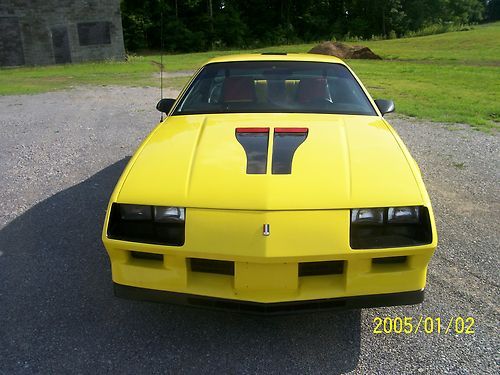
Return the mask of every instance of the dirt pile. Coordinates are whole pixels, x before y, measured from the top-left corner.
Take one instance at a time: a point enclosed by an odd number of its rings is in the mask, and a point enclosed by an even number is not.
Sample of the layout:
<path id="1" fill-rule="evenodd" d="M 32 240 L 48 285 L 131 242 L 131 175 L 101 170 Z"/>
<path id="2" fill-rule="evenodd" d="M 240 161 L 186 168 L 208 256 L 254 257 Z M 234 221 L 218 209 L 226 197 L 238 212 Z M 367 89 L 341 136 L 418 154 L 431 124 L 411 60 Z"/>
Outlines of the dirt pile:
<path id="1" fill-rule="evenodd" d="M 326 41 L 312 48 L 309 53 L 329 55 L 338 57 L 342 59 L 374 59 L 381 60 L 381 57 L 377 55 L 367 47 L 361 46 L 351 46 L 338 42 L 334 42 Z"/>

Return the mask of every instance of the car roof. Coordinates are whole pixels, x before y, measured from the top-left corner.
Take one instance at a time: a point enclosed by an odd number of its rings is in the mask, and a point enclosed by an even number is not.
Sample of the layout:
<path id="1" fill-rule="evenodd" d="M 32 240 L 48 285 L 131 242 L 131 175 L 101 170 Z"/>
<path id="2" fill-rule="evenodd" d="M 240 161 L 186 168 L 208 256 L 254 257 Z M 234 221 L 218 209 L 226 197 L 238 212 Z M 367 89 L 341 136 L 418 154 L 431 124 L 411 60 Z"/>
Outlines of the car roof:
<path id="1" fill-rule="evenodd" d="M 296 61 L 317 62 L 334 63 L 346 65 L 341 59 L 333 56 L 316 54 L 306 53 L 286 53 L 278 52 L 274 53 L 270 52 L 266 52 L 261 54 L 240 54 L 220 56 L 209 60 L 205 65 L 213 63 L 246 61 Z"/>

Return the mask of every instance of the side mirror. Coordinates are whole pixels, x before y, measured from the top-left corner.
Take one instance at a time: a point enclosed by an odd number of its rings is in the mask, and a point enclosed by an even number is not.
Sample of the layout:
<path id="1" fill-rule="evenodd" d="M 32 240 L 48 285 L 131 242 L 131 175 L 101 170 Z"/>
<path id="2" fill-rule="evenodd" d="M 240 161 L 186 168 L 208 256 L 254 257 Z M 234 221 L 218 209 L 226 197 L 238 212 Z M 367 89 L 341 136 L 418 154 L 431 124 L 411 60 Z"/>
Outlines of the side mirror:
<path id="1" fill-rule="evenodd" d="M 378 99 L 374 101 L 383 116 L 388 113 L 394 112 L 395 110 L 395 105 L 393 101 L 391 100 Z"/>
<path id="2" fill-rule="evenodd" d="M 165 98 L 163 99 L 162 99 L 157 103 L 156 108 L 159 111 L 168 114 L 168 113 L 174 104 L 175 103 L 175 99 Z"/>

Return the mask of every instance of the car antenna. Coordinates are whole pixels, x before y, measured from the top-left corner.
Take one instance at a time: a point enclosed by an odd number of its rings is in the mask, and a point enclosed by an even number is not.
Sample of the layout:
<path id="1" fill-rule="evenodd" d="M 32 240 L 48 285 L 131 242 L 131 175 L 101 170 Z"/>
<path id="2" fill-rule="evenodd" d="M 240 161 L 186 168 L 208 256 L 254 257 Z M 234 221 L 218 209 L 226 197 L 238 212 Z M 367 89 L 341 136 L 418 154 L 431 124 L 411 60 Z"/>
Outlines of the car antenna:
<path id="1" fill-rule="evenodd" d="M 161 9 L 160 10 L 160 63 L 160 100 L 164 99 L 163 98 L 163 6 L 162 8 L 163 2 L 160 2 Z M 164 116 L 163 112 L 161 112 L 161 117 L 160 122 L 164 121 Z"/>

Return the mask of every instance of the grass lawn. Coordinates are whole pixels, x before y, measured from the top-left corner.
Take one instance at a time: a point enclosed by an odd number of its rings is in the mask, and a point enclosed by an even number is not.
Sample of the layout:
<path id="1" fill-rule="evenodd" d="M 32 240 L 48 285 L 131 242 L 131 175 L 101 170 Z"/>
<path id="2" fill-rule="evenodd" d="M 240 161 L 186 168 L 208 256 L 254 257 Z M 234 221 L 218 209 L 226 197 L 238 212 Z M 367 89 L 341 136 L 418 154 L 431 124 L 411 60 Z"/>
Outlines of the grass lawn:
<path id="1" fill-rule="evenodd" d="M 350 60 L 350 64 L 375 98 L 391 98 L 395 100 L 398 112 L 410 116 L 437 121 L 466 123 L 478 129 L 485 130 L 499 129 L 500 123 L 500 38 L 500 22 L 475 27 L 471 30 L 413 38 L 361 42 L 383 57 L 384 61 Z M 40 67 L 6 68 L 0 70 L 0 95 L 29 94 L 61 89 L 83 84 L 100 85 L 157 86 L 159 82 L 153 73 L 158 72 L 159 55 L 145 56 L 131 56 L 127 62 L 108 62 Z M 301 44 L 242 51 L 214 51 L 199 53 L 168 55 L 164 56 L 165 69 L 170 72 L 195 69 L 212 57 L 233 53 L 273 51 L 307 52 L 314 44 Z M 180 88 L 188 78 L 177 77 L 165 80 L 165 86 Z"/>

